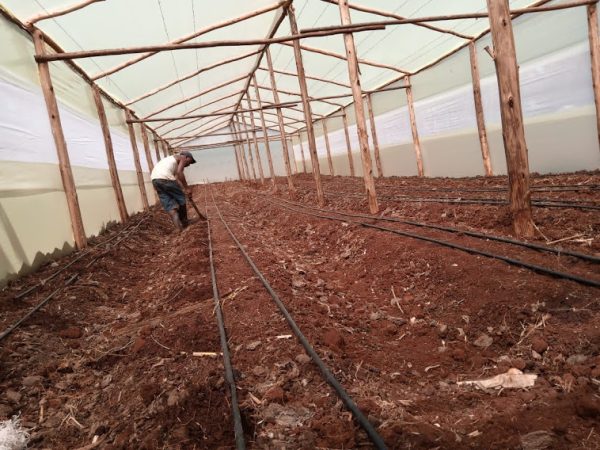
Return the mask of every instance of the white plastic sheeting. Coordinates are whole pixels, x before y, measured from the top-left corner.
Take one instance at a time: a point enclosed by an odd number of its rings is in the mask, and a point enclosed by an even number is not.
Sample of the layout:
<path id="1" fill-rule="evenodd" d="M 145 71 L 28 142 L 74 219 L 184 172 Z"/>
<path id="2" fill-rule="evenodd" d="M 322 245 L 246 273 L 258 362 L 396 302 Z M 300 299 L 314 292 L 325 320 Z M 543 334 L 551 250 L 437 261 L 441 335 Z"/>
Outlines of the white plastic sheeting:
<path id="1" fill-rule="evenodd" d="M 59 164 L 43 95 L 40 90 L 23 84 L 19 85 L 2 78 L 0 73 L 0 97 L 4 103 L 0 111 L 0 161 L 12 161 Z M 71 165 L 99 169 L 108 169 L 108 165 L 102 133 L 99 123 L 59 103 L 59 108 L 63 130 L 69 151 Z M 135 170 L 130 138 L 112 128 L 111 133 L 116 163 L 118 170 Z M 140 161 L 143 171 L 148 173 L 148 164 L 142 151 Z M 138 147 L 143 150 L 143 144 L 140 140 Z"/>
<path id="2" fill-rule="evenodd" d="M 581 67 L 590 67 L 590 58 L 587 43 L 576 45 L 528 62 L 520 67 L 521 94 L 524 118 L 528 119 L 594 105 L 591 70 L 582 70 Z M 476 130 L 476 121 L 472 89 L 472 85 L 468 84 L 444 93 L 415 102 L 414 106 L 419 137 L 424 139 Z M 403 106 L 375 117 L 377 135 L 380 148 L 413 142 L 407 106 Z M 486 125 L 490 127 L 498 126 L 501 122 L 497 81 L 495 75 L 481 79 L 481 89 Z M 347 154 L 344 129 L 328 133 L 332 155 Z M 359 149 L 356 125 L 348 126 L 352 150 L 356 153 Z M 317 146 L 319 156 L 326 156 L 324 137 L 318 137 Z M 301 160 L 301 156 L 299 144 L 294 144 L 294 152 L 297 160 Z M 307 158 L 305 137 L 303 133 L 303 143 Z"/>

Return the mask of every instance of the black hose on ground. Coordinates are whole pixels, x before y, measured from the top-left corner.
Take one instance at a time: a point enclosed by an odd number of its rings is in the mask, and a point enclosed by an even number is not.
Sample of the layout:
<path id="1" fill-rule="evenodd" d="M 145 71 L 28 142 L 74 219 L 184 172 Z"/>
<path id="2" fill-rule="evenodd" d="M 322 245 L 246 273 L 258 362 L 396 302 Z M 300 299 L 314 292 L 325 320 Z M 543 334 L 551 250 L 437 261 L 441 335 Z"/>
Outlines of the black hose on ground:
<path id="1" fill-rule="evenodd" d="M 208 230 L 209 258 L 214 302 L 220 338 L 221 350 L 222 350 L 225 372 L 225 377 L 230 390 L 232 414 L 233 416 L 236 447 L 239 450 L 245 450 L 246 447 L 241 417 L 237 395 L 235 380 L 231 359 L 227 342 L 227 334 L 225 328 L 216 276 L 213 254 L 211 227 L 207 209 L 206 211 L 206 221 Z"/>
<path id="2" fill-rule="evenodd" d="M 554 277 L 574 281 L 584 285 L 600 288 L 600 282 L 563 272 L 557 271 L 541 266 L 484 251 L 471 248 L 445 241 L 416 234 L 402 231 L 358 221 L 350 221 L 362 226 L 392 233 L 399 235 L 433 243 L 443 246 L 464 251 L 468 253 L 475 254 L 503 261 L 509 264 L 529 269 L 535 272 Z M 345 222 L 345 219 L 300 210 L 283 204 L 279 204 L 280 207 L 299 213 L 336 221 Z"/>
<path id="3" fill-rule="evenodd" d="M 354 417 L 367 434 L 377 449 L 385 449 L 387 448 L 382 438 L 377 432 L 374 427 L 368 420 L 319 356 L 303 334 L 294 320 L 277 294 L 272 288 L 264 276 L 256 266 L 223 217 L 211 191 L 213 202 L 221 221 L 227 230 L 230 236 L 252 269 L 272 298 L 301 344 L 317 366 L 326 380 L 333 388 L 346 406 L 352 413 Z"/>

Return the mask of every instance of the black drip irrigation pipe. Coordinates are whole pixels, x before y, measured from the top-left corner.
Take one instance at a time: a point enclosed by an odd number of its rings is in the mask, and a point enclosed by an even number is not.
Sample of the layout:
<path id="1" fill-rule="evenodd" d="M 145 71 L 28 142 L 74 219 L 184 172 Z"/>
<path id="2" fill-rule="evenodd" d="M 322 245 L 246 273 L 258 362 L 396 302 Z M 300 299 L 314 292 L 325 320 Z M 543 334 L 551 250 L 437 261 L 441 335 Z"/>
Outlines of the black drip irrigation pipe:
<path id="1" fill-rule="evenodd" d="M 90 248 L 81 253 L 81 254 L 61 268 L 45 279 L 42 280 L 25 290 L 21 292 L 14 296 L 14 300 L 19 300 L 25 297 L 36 289 L 44 285 L 53 279 L 69 267 L 83 258 L 89 254 L 93 250 Z M 106 244 L 112 241 L 124 233 L 132 228 L 137 229 L 142 222 L 146 220 L 146 218 L 142 218 L 136 225 L 132 225 L 123 229 L 118 233 L 114 236 L 100 243 L 96 244 L 93 248 L 97 248 L 98 247 Z"/>
<path id="2" fill-rule="evenodd" d="M 501 193 L 508 192 L 508 188 L 500 187 L 493 187 L 476 189 L 470 188 L 438 188 L 416 187 L 403 186 L 385 185 L 376 186 L 377 191 L 381 188 L 385 189 L 402 190 L 407 190 L 413 192 L 467 192 L 471 193 L 488 192 L 499 192 Z M 544 185 L 540 186 L 533 186 L 529 189 L 533 192 L 572 192 L 591 191 L 600 189 L 600 185 Z"/>
<path id="3" fill-rule="evenodd" d="M 387 449 L 387 448 L 382 438 L 361 411 L 319 356 L 303 334 L 294 320 L 277 294 L 272 288 L 264 276 L 260 271 L 230 228 L 223 217 L 211 190 L 211 196 L 219 217 L 234 242 L 252 269 L 272 298 L 301 344 L 314 362 L 318 367 L 326 381 L 331 385 L 345 405 L 352 413 L 355 419 L 367 434 L 374 445 L 378 449 Z"/>
<path id="4" fill-rule="evenodd" d="M 593 287 L 600 288 L 600 282 L 575 275 L 558 271 L 534 264 L 481 250 L 479 250 L 445 241 L 416 234 L 358 221 L 350 221 L 362 226 L 388 232 L 402 236 L 437 244 L 443 246 L 467 252 L 467 253 L 479 255 L 503 261 L 511 265 L 525 268 L 538 273 L 558 278 L 566 279 L 572 281 L 585 285 Z M 325 219 L 344 222 L 344 219 L 323 214 L 319 214 L 301 210 L 283 204 L 279 204 L 280 207 L 288 209 L 295 212 Z"/>
<path id="5" fill-rule="evenodd" d="M 509 202 L 499 199 L 456 198 L 423 198 L 403 197 L 377 194 L 378 198 L 383 199 L 402 202 L 420 203 L 424 202 L 435 203 L 472 204 L 501 205 L 508 205 Z M 600 210 L 600 206 L 596 205 L 577 203 L 574 202 L 556 201 L 548 199 L 542 200 L 531 200 L 532 206 L 539 207 L 549 207 L 566 208 L 581 209 Z M 361 194 L 351 193 L 350 194 L 327 191 L 326 195 L 353 197 L 361 197 Z"/>
<path id="6" fill-rule="evenodd" d="M 600 263 L 600 257 L 598 257 L 579 252 L 530 243 L 513 239 L 503 237 L 443 226 L 395 218 L 371 215 L 354 213 L 341 212 L 332 210 L 322 209 L 304 205 L 280 198 L 277 200 L 293 205 L 319 211 L 328 212 L 344 216 L 370 219 L 404 224 L 417 227 L 434 229 L 457 234 L 461 234 L 482 239 L 501 242 L 547 252 L 559 255 L 566 255 L 574 257 L 594 263 Z M 266 200 L 273 202 L 270 198 Z"/>
<path id="7" fill-rule="evenodd" d="M 78 272 L 70 277 L 62 286 L 58 288 L 45 298 L 24 316 L 15 323 L 9 327 L 0 334 L 0 342 L 9 335 L 32 315 L 36 312 L 52 299 L 62 288 L 67 287 L 74 283 L 77 278 L 81 276 L 82 272 Z M 115 246 L 131 235 L 146 219 L 144 216 L 135 226 L 128 227 L 129 232 L 120 238 L 114 245 Z M 85 267 L 86 270 L 88 268 L 98 260 L 107 254 L 106 251 L 89 262 Z M 73 261 L 62 268 L 55 274 L 50 277 L 46 281 L 52 278 L 70 266 L 74 261 Z M 99 245 L 105 244 L 110 241 L 121 235 L 124 230 L 123 229 L 120 233 Z M 38 283 L 32 287 L 34 288 L 44 283 Z M 79 257 L 78 259 L 88 254 L 90 252 L 87 252 Z"/>
<path id="8" fill-rule="evenodd" d="M 245 450 L 246 447 L 242 422 L 237 395 L 235 380 L 227 340 L 227 334 L 225 329 L 223 316 L 222 312 L 214 262 L 210 219 L 208 217 L 208 211 L 206 211 L 206 219 L 208 231 L 209 256 L 211 276 L 216 315 L 220 337 L 221 351 L 222 349 L 225 372 L 225 377 L 230 389 L 231 403 L 232 412 L 234 424 L 234 431 L 237 450 Z M 207 197 L 206 204 L 208 206 Z"/>

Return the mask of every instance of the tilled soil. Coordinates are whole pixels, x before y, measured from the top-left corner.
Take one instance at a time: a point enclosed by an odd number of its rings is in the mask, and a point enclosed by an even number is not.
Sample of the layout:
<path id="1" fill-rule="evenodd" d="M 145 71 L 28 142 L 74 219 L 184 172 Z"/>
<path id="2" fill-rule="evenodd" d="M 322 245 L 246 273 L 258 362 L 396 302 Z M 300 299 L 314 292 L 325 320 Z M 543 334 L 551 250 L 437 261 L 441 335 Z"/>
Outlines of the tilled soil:
<path id="1" fill-rule="evenodd" d="M 214 198 L 223 216 L 314 347 L 391 448 L 600 448 L 598 432 L 600 368 L 599 290 L 490 259 L 361 226 L 351 220 L 333 221 L 286 209 L 284 199 L 316 207 L 310 176 L 294 176 L 298 192 L 289 196 L 284 179 L 278 179 L 276 195 L 259 185 L 235 182 L 213 185 Z M 2 343 L 0 419 L 19 413 L 25 426 L 32 430 L 34 448 L 107 448 L 230 448 L 234 446 L 230 406 L 220 357 L 193 356 L 193 352 L 220 352 L 208 262 L 206 223 L 196 223 L 181 234 L 173 234 L 165 213 L 154 211 L 131 219 L 131 228 L 113 227 L 84 258 L 20 301 L 13 297 L 77 257 L 73 255 L 13 283 L 0 293 L 1 326 L 2 330 L 76 273 L 82 274 Z M 197 188 L 196 201 L 210 216 L 217 275 L 247 442 L 250 448 L 369 448 L 369 440 L 318 372 L 229 236 L 206 189 Z M 380 198 L 382 215 L 510 236 L 508 206 L 411 202 Z M 553 245 L 598 255 L 599 211 L 562 208 L 536 208 L 533 215 L 541 232 L 537 243 L 572 238 Z M 598 280 L 597 264 L 429 230 L 426 234 Z M 378 191 L 390 196 L 440 197 L 439 191 L 406 192 L 405 187 L 429 189 L 477 189 L 504 186 L 505 177 L 458 180 L 387 178 L 378 182 Z M 324 177 L 329 210 L 367 212 L 360 179 Z M 513 368 L 538 376 L 533 388 L 481 390 L 458 382 L 492 377 Z M 598 173 L 535 178 L 536 185 L 600 185 Z M 599 204 L 598 190 L 543 192 L 540 196 Z M 113 246 L 101 243 L 121 232 L 127 237 Z M 444 192 L 445 197 L 466 197 L 466 193 Z M 384 223 L 391 228 L 409 230 L 405 225 Z"/>

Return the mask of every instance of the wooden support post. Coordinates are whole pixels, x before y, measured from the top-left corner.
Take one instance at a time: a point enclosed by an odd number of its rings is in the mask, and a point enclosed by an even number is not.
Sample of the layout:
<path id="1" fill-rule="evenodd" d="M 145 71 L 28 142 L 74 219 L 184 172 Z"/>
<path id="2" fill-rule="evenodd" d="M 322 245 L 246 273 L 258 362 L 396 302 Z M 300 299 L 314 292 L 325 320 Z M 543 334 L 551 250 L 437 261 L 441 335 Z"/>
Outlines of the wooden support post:
<path id="1" fill-rule="evenodd" d="M 529 181 L 529 169 L 521 102 L 518 69 L 513 32 L 508 0 L 487 0 L 494 53 L 499 90 L 503 135 L 509 181 L 510 207 L 513 218 L 513 225 L 516 235 L 520 237 L 533 237 L 535 229 L 531 207 L 531 195 Z"/>
<path id="2" fill-rule="evenodd" d="M 367 127 L 365 119 L 364 106 L 362 95 L 362 88 L 360 82 L 360 74 L 353 34 L 347 32 L 344 36 L 348 66 L 349 77 L 353 95 L 357 130 L 360 148 L 362 164 L 364 185 L 366 191 L 371 214 L 377 213 L 379 209 L 372 170 L 372 164 L 368 141 Z M 350 10 L 348 4 L 348 0 L 339 0 L 338 4 L 339 8 L 342 25 L 351 25 Z"/>
<path id="3" fill-rule="evenodd" d="M 104 140 L 105 147 L 111 180 L 120 216 L 122 222 L 124 222 L 128 219 L 128 215 L 116 165 L 113 146 L 109 127 L 105 111 L 100 92 L 98 87 L 94 85 L 92 88 L 94 99 L 97 109 Z"/>
<path id="4" fill-rule="evenodd" d="M 250 159 L 250 163 L 252 170 L 253 177 L 254 181 L 257 181 L 256 169 L 255 168 L 254 161 L 252 153 L 252 148 L 250 140 L 250 136 L 248 131 L 248 126 L 247 126 L 245 118 L 243 114 L 240 114 L 242 120 L 243 126 L 243 130 L 246 135 L 246 139 L 248 147 L 248 152 Z"/>
<path id="5" fill-rule="evenodd" d="M 328 163 L 330 174 L 331 176 L 335 176 L 333 163 L 331 153 L 327 127 L 326 123 L 328 119 L 324 117 L 322 120 L 323 133 L 326 146 L 327 153 Z"/>
<path id="6" fill-rule="evenodd" d="M 406 87 L 407 105 L 408 108 L 414 148 L 416 159 L 418 174 L 418 176 L 423 177 L 424 175 L 424 169 L 423 165 L 422 154 L 416 121 L 412 91 L 412 87 Z M 405 83 L 410 83 L 410 77 L 406 75 L 405 79 Z"/>
<path id="7" fill-rule="evenodd" d="M 244 180 L 243 168 L 242 168 L 240 159 L 238 142 L 235 142 L 233 145 L 235 158 L 236 162 L 237 171 L 238 171 L 239 180 L 242 181 Z M 237 137 L 233 131 L 233 129 L 231 125 L 230 126 L 230 134 L 232 138 L 236 141 L 238 141 Z"/>
<path id="8" fill-rule="evenodd" d="M 137 178 L 141 196 L 143 207 L 146 212 L 149 208 L 149 205 L 144 182 L 144 179 L 140 162 L 139 153 L 133 123 L 127 123 L 128 127 L 134 160 L 134 162 L 136 169 Z M 130 120 L 132 118 L 131 114 L 129 110 L 125 110 L 126 116 L 126 120 Z"/>
<path id="9" fill-rule="evenodd" d="M 159 141 L 157 136 L 155 134 L 153 139 L 155 152 L 157 163 L 161 159 L 159 151 Z"/>
<path id="10" fill-rule="evenodd" d="M 162 147 L 163 157 L 165 157 L 165 158 L 169 156 L 168 153 L 167 142 L 164 140 L 162 140 L 161 143 L 162 143 Z"/>
<path id="11" fill-rule="evenodd" d="M 342 116 L 345 136 L 348 157 L 350 170 L 350 176 L 355 177 L 355 172 L 353 158 L 351 145 L 348 126 L 348 122 L 347 115 L 345 111 L 345 106 L 341 110 L 343 114 Z"/>
<path id="12" fill-rule="evenodd" d="M 302 143 L 301 133 L 299 130 L 298 135 L 298 137 L 301 154 L 302 160 L 303 172 L 306 173 L 307 173 L 306 162 L 304 150 Z"/>
<path id="13" fill-rule="evenodd" d="M 598 20 L 597 4 L 593 4 L 587 6 L 588 28 L 589 41 L 591 60 L 592 78 L 595 101 L 597 130 L 599 144 L 600 146 L 600 46 Z"/>
<path id="14" fill-rule="evenodd" d="M 288 139 L 289 139 L 289 151 L 292 155 L 288 155 L 292 158 L 294 164 L 293 165 L 293 171 L 296 176 L 299 172 L 298 167 L 298 163 L 295 157 L 295 153 L 293 149 L 293 139 L 291 135 L 290 135 Z"/>
<path id="15" fill-rule="evenodd" d="M 276 108 L 282 146 L 282 150 L 288 185 L 288 189 L 292 192 L 296 190 L 292 179 L 292 172 L 289 155 L 289 150 L 285 130 L 281 108 Z M 276 104 L 280 104 L 274 73 L 272 61 L 269 47 L 265 51 L 268 67 L 270 78 L 271 88 L 274 101 Z"/>
<path id="16" fill-rule="evenodd" d="M 246 181 L 251 181 L 249 167 L 247 159 L 245 152 L 243 141 L 241 137 L 241 133 L 238 132 L 238 128 L 237 119 L 232 121 L 233 126 L 236 139 L 240 141 L 240 154 L 241 162 L 243 163 L 243 167 Z"/>
<path id="17" fill-rule="evenodd" d="M 492 176 L 493 174 L 490 155 L 484 116 L 480 85 L 480 79 L 476 49 L 476 44 L 472 40 L 469 44 L 470 57 L 473 91 L 476 115 L 481 151 L 486 176 Z"/>
<path id="18" fill-rule="evenodd" d="M 317 201 L 320 206 L 324 206 L 325 202 L 324 193 L 322 185 L 320 170 L 320 166 L 317 153 L 311 107 L 310 103 L 300 45 L 299 40 L 293 40 L 293 46 L 297 72 L 305 119 L 308 144 L 311 158 L 313 175 L 315 180 L 317 195 Z M 288 15 L 290 26 L 291 34 L 295 36 L 299 35 L 298 27 L 296 21 L 294 5 L 291 2 L 288 7 Z"/>
<path id="19" fill-rule="evenodd" d="M 262 166 L 262 160 L 261 162 L 260 152 L 256 135 L 256 126 L 253 113 L 249 111 L 251 128 L 252 137 L 254 145 L 256 158 L 258 167 L 261 184 L 264 184 L 264 174 Z M 247 104 L 250 104 L 249 99 Z M 242 114 L 243 118 L 245 116 Z"/>
<path id="20" fill-rule="evenodd" d="M 367 102 L 371 133 L 373 139 L 374 151 L 378 176 L 379 178 L 384 176 L 382 165 L 378 140 L 374 115 L 373 111 L 371 94 L 369 92 L 366 96 Z"/>
<path id="21" fill-rule="evenodd" d="M 258 105 L 265 145 L 268 160 L 270 177 L 273 189 L 276 190 L 276 185 L 275 176 L 270 146 L 269 140 L 269 136 L 265 121 L 264 112 L 262 108 L 262 103 L 255 74 L 253 74 L 252 80 L 254 87 L 256 98 Z"/>
<path id="22" fill-rule="evenodd" d="M 56 98 L 50 73 L 49 63 L 38 63 L 38 68 L 41 86 L 44 96 L 59 163 L 59 168 L 68 206 L 74 240 L 77 249 L 81 249 L 87 246 L 87 241 L 82 218 L 75 184 L 72 171 L 66 141 L 63 132 L 58 105 Z M 32 32 L 36 54 L 41 55 L 47 54 L 41 31 L 37 29 Z"/>
<path id="23" fill-rule="evenodd" d="M 141 131 L 144 148 L 144 151 L 147 162 L 150 172 L 153 170 L 154 166 L 153 160 L 152 160 L 150 151 L 149 140 L 147 130 L 145 125 L 141 123 Z"/>

